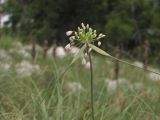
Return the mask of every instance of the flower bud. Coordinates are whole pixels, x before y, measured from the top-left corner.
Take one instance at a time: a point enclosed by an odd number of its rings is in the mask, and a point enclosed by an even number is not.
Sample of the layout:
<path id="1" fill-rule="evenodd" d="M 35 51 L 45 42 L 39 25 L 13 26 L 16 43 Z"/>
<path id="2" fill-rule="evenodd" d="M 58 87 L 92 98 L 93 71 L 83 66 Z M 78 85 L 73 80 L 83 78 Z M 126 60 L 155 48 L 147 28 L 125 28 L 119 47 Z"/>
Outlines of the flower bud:
<path id="1" fill-rule="evenodd" d="M 78 30 L 79 32 L 82 31 L 80 27 L 78 27 Z"/>
<path id="2" fill-rule="evenodd" d="M 101 33 L 100 32 L 99 37 L 102 37 L 104 35 Z"/>
<path id="3" fill-rule="evenodd" d="M 87 30 L 89 28 L 89 24 L 87 24 L 86 28 L 87 26 Z"/>
<path id="4" fill-rule="evenodd" d="M 100 40 L 99 42 L 98 40 L 98 46 L 102 45 L 101 44 Z"/>
<path id="5" fill-rule="evenodd" d="M 93 31 L 92 28 L 89 28 L 89 32 L 92 32 Z"/>
<path id="6" fill-rule="evenodd" d="M 70 44 L 67 44 L 65 47 L 66 50 L 70 50 L 71 46 Z"/>
<path id="7" fill-rule="evenodd" d="M 107 35 L 102 35 L 102 37 L 105 37 Z"/>
<path id="8" fill-rule="evenodd" d="M 81 23 L 82 28 L 85 29 L 86 28 L 84 24 L 85 23 Z"/>
<path id="9" fill-rule="evenodd" d="M 72 31 L 67 31 L 66 34 L 68 36 L 69 36 L 74 32 Z"/>
<path id="10" fill-rule="evenodd" d="M 68 39 L 72 42 L 75 40 L 75 36 L 72 36 Z"/>

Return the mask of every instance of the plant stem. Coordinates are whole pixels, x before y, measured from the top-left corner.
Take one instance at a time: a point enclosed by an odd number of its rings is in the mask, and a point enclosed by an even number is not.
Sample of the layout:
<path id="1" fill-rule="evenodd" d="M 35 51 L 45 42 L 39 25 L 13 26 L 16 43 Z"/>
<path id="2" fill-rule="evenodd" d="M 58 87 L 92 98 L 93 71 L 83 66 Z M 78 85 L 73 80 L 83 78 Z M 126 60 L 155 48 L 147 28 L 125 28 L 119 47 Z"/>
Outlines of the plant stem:
<path id="1" fill-rule="evenodd" d="M 93 72 L 92 61 L 90 52 L 88 52 L 89 59 L 90 65 L 90 86 L 91 100 L 91 110 L 92 120 L 94 120 L 94 110 L 93 97 Z"/>

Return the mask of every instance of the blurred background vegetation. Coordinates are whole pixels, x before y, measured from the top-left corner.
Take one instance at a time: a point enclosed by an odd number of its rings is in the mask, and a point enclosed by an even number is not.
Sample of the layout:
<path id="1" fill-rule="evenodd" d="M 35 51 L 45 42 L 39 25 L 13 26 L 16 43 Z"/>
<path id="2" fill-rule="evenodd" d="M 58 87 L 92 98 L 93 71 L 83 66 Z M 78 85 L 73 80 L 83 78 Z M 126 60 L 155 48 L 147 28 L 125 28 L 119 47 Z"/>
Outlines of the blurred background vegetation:
<path id="1" fill-rule="evenodd" d="M 60 44 L 64 45 L 69 42 L 67 38 L 64 33 L 69 30 L 75 30 L 76 28 L 81 22 L 88 23 L 99 32 L 102 32 L 108 36 L 103 40 L 103 49 L 113 51 L 114 46 L 118 46 L 127 54 L 123 54 L 140 60 L 143 58 L 138 55 L 142 49 L 143 43 L 145 39 L 149 40 L 151 46 L 150 51 L 150 62 L 155 62 L 156 63 L 160 60 L 160 56 L 158 52 L 160 44 L 160 1 L 158 0 L 95 0 L 80 0 L 76 1 L 72 0 L 8 0 L 5 4 L 1 5 L 1 12 L 6 13 L 10 15 L 10 20 L 7 22 L 2 34 L 10 34 L 14 36 L 17 35 L 21 36 L 25 41 L 29 41 L 32 39 L 36 39 L 41 45 L 46 38 L 51 44 L 53 40 L 57 40 Z M 8 24 L 11 27 L 7 27 Z"/>

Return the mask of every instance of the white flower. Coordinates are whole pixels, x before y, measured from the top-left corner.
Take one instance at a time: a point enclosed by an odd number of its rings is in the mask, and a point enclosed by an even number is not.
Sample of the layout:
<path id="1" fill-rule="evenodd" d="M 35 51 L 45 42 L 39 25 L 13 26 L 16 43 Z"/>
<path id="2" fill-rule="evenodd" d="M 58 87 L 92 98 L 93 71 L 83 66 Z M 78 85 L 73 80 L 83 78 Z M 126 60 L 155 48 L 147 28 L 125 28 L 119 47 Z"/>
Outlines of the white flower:
<path id="1" fill-rule="evenodd" d="M 160 75 L 153 73 L 149 73 L 149 78 L 153 81 L 160 81 Z"/>
<path id="2" fill-rule="evenodd" d="M 70 44 L 67 44 L 65 47 L 66 50 L 70 50 L 71 46 Z"/>
<path id="3" fill-rule="evenodd" d="M 81 23 L 81 27 L 82 25 L 83 29 L 86 29 L 85 25 L 83 24 L 85 23 Z"/>
<path id="4" fill-rule="evenodd" d="M 82 65 L 85 65 L 87 63 L 85 58 L 83 58 L 82 61 Z"/>
<path id="5" fill-rule="evenodd" d="M 10 69 L 11 65 L 12 64 L 6 63 L 2 63 L 4 64 L 0 64 L 0 70 L 4 71 L 8 71 Z"/>
<path id="6" fill-rule="evenodd" d="M 26 51 L 27 50 L 21 49 L 23 50 L 17 50 L 17 54 L 25 58 L 31 58 L 31 54 Z"/>
<path id="7" fill-rule="evenodd" d="M 59 58 L 64 58 L 66 55 L 66 53 L 63 47 L 62 46 L 58 46 L 60 47 L 57 47 L 55 51 L 55 55 Z"/>
<path id="8" fill-rule="evenodd" d="M 52 57 L 53 57 L 54 53 L 54 47 L 53 46 L 51 47 L 47 50 L 47 56 Z"/>
<path id="9" fill-rule="evenodd" d="M 89 24 L 87 24 L 86 28 L 87 26 L 87 30 L 89 28 Z"/>
<path id="10" fill-rule="evenodd" d="M 73 55 L 77 55 L 79 53 L 80 49 L 77 47 L 72 46 L 69 51 L 70 54 Z"/>
<path id="11" fill-rule="evenodd" d="M 106 80 L 107 86 L 107 91 L 112 93 L 114 91 L 117 89 L 117 81 L 115 80 L 107 80 L 109 79 Z"/>
<path id="12" fill-rule="evenodd" d="M 102 36 L 104 34 L 100 33 L 99 36 Z"/>
<path id="13" fill-rule="evenodd" d="M 75 36 L 72 36 L 68 39 L 72 42 L 75 40 Z"/>
<path id="14" fill-rule="evenodd" d="M 69 36 L 74 32 L 72 31 L 67 31 L 66 34 L 68 36 Z"/>
<path id="15" fill-rule="evenodd" d="M 138 61 L 135 61 L 133 64 L 136 66 L 143 68 L 143 63 Z"/>
<path id="16" fill-rule="evenodd" d="M 99 42 L 98 40 L 98 46 L 102 45 L 101 44 L 100 40 Z"/>
<path id="17" fill-rule="evenodd" d="M 34 65 L 29 62 L 24 60 L 25 61 L 23 61 L 20 63 L 16 65 L 16 70 L 17 74 L 21 77 L 28 77 L 32 75 L 32 73 L 40 71 L 40 69 L 39 65 Z"/>
<path id="18" fill-rule="evenodd" d="M 1 49 L 3 50 L 0 49 L 0 62 L 3 62 L 1 61 L 6 62 L 7 62 L 11 61 L 11 57 L 7 54 L 5 50 Z"/>
<path id="19" fill-rule="evenodd" d="M 82 85 L 80 84 L 82 83 L 76 82 L 69 82 L 68 84 L 67 82 L 67 87 L 71 92 L 82 91 L 84 89 Z"/>

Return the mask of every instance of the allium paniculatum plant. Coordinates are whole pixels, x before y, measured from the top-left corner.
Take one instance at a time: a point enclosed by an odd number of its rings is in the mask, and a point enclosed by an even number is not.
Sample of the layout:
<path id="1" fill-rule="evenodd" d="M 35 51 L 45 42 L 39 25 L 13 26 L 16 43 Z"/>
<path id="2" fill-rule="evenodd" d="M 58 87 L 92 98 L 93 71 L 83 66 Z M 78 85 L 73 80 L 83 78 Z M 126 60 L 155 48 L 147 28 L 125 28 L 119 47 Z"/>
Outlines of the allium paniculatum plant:
<path id="1" fill-rule="evenodd" d="M 88 60 L 89 60 L 90 66 L 91 82 L 90 80 L 91 84 L 90 82 L 91 88 L 91 100 L 92 120 L 94 120 L 94 115 L 93 98 L 93 72 L 92 63 L 91 54 L 90 54 L 92 50 L 93 49 L 95 48 L 94 43 L 97 42 L 98 42 L 98 46 L 102 45 L 101 44 L 100 39 L 104 38 L 105 36 L 105 35 L 101 33 L 99 34 L 97 34 L 97 31 L 92 29 L 89 25 L 90 24 L 85 25 L 82 23 L 80 28 L 79 26 L 77 31 L 70 31 L 66 32 L 66 35 L 69 36 L 70 43 L 65 47 L 66 50 L 70 50 L 71 48 L 71 46 L 76 46 L 81 47 L 81 49 L 78 55 L 77 54 L 77 58 L 82 55 L 84 56 L 82 62 L 84 62 L 84 63 Z"/>

